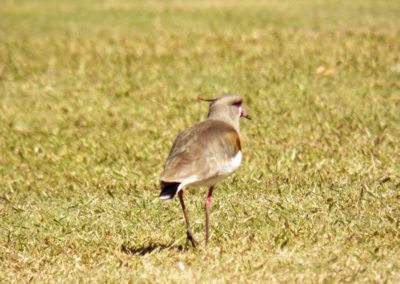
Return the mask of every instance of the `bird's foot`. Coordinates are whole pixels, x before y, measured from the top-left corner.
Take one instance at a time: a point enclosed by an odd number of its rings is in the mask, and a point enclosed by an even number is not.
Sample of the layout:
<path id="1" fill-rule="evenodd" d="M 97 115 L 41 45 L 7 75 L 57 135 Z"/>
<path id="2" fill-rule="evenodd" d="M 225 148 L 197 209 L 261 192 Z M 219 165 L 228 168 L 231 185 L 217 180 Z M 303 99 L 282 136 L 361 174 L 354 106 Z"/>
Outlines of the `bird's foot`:
<path id="1" fill-rule="evenodd" d="M 186 246 L 186 250 L 189 246 L 189 243 L 194 247 L 192 248 L 196 248 L 198 245 L 198 243 L 194 238 L 191 233 L 188 233 L 187 235 Z"/>

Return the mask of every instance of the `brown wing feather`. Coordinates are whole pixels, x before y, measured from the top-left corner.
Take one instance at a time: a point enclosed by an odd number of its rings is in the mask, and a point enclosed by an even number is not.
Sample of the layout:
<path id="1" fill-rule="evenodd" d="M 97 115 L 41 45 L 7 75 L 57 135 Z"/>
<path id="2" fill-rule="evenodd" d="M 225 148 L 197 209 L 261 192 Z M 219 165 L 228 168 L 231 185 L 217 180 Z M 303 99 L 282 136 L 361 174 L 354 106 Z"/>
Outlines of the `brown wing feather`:
<path id="1" fill-rule="evenodd" d="M 195 125 L 187 129 L 180 134 L 175 141 L 170 152 L 165 165 L 164 171 L 161 176 L 160 180 L 164 182 L 180 182 L 193 176 L 198 176 L 201 181 L 212 177 L 218 174 L 222 165 L 234 157 L 241 148 L 239 136 L 235 129 L 229 125 L 221 121 L 213 120 L 206 120 Z"/>

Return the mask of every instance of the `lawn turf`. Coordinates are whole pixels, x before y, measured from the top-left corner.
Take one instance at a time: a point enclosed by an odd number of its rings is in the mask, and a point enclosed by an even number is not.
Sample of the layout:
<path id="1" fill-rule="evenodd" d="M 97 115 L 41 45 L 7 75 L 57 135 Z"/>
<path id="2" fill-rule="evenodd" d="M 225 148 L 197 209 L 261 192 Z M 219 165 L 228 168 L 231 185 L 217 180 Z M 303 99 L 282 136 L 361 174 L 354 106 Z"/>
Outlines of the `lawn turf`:
<path id="1" fill-rule="evenodd" d="M 190 281 L 219 283 L 272 282 L 324 283 L 362 282 L 397 283 L 400 279 L 400 2 L 364 0 L 254 1 L 49 1 L 3 0 L 0 6 L 0 282 L 102 282 L 181 283 Z M 239 171 L 216 188 L 211 216 L 212 231 L 209 247 L 184 251 L 185 226 L 178 200 L 163 202 L 158 200 L 158 177 L 174 138 L 181 130 L 206 117 L 208 104 L 196 101 L 197 96 L 210 97 L 229 92 L 243 94 L 245 108 L 253 117 L 252 122 L 242 121 L 241 131 L 244 160 Z M 200 241 L 204 240 L 204 188 L 187 191 L 186 197 L 195 235 Z"/>

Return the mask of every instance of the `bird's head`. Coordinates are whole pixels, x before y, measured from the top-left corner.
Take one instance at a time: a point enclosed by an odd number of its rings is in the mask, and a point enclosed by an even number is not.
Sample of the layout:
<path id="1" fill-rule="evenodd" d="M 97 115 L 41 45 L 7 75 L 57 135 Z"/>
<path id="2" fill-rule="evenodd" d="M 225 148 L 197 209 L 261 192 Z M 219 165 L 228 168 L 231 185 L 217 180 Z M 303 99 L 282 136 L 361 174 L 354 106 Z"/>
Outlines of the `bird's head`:
<path id="1" fill-rule="evenodd" d="M 250 120 L 251 118 L 249 114 L 244 110 L 242 104 L 244 99 L 240 95 L 236 94 L 225 94 L 213 99 L 205 99 L 199 98 L 200 100 L 210 102 L 208 118 L 211 119 L 215 119 L 222 120 L 228 123 L 233 125 L 239 131 L 239 119 L 243 117 Z"/>

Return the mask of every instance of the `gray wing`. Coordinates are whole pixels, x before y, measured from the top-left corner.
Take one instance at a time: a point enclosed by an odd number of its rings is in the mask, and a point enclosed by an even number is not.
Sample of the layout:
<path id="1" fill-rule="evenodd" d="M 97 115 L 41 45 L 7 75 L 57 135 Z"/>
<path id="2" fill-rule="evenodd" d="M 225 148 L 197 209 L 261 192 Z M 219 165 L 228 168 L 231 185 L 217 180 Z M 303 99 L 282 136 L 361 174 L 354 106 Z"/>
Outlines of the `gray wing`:
<path id="1" fill-rule="evenodd" d="M 235 129 L 229 125 L 223 122 L 214 120 L 206 120 L 187 129 L 180 134 L 176 139 L 168 156 L 165 166 L 164 171 L 161 176 L 160 180 L 164 182 L 181 182 L 190 177 L 197 176 L 201 181 L 215 176 L 220 172 L 222 166 L 236 155 L 241 148 L 240 143 L 239 136 Z"/>

